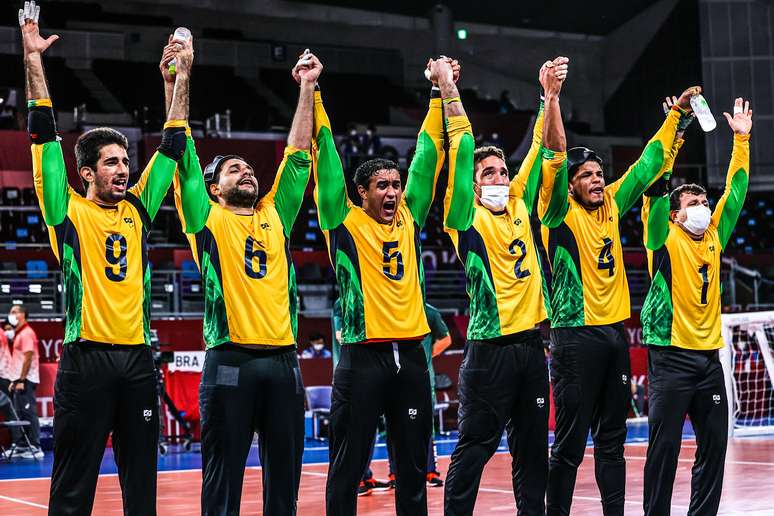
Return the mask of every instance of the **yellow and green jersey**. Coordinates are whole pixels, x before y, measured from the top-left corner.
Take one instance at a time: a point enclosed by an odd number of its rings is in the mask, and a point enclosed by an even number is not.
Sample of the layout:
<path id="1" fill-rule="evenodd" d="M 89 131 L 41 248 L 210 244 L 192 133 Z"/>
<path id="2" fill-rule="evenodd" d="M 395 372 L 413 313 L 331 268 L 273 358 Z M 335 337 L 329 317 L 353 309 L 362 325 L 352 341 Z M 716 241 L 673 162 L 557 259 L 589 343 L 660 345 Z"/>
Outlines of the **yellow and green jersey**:
<path id="1" fill-rule="evenodd" d="M 271 190 L 260 199 L 251 215 L 236 214 L 211 201 L 208 195 L 193 140 L 189 137 L 184 155 L 174 182 L 175 203 L 196 262 L 201 272 L 204 292 L 204 338 L 208 349 L 229 342 L 245 345 L 291 345 L 296 342 L 298 301 L 295 271 L 292 263 L 289 245 L 290 232 L 299 211 L 310 174 L 311 159 L 308 151 L 287 146 Z"/>
<path id="2" fill-rule="evenodd" d="M 409 169 L 408 180 L 394 218 L 390 224 L 380 224 L 348 200 L 343 169 L 319 91 L 315 95 L 315 144 L 317 152 L 313 167 L 315 175 L 315 200 L 317 204 L 320 227 L 324 234 L 339 287 L 342 307 L 342 344 L 366 341 L 421 338 L 429 332 L 424 306 L 424 273 L 421 260 L 420 229 L 424 224 L 432 202 L 436 181 L 444 160 L 442 132 L 443 128 L 441 98 L 431 99 L 428 113 L 420 130 L 415 154 Z"/>
<path id="3" fill-rule="evenodd" d="M 568 177 L 566 153 L 544 150 L 542 177 L 538 206 L 542 227 L 542 240 L 547 251 L 552 272 L 551 293 L 552 327 L 573 327 L 611 324 L 630 318 L 629 290 L 624 267 L 619 228 L 620 215 L 628 212 L 652 182 L 663 174 L 667 160 L 672 148 L 682 111 L 675 107 L 668 115 L 663 125 L 648 143 L 639 159 L 615 182 L 605 187 L 603 205 L 590 211 L 568 195 Z"/>
<path id="4" fill-rule="evenodd" d="M 466 116 L 450 117 L 448 123 L 449 145 L 449 176 L 444 203 L 444 225 L 465 268 L 467 290 L 470 300 L 470 317 L 467 339 L 489 339 L 530 329 L 548 317 L 547 290 L 530 224 L 530 216 L 539 185 L 541 162 L 543 111 L 541 103 L 534 129 L 532 144 L 517 174 L 510 182 L 509 200 L 503 213 L 494 213 L 475 201 L 473 189 L 474 170 L 473 155 L 475 144 L 470 124 Z"/>
<path id="5" fill-rule="evenodd" d="M 69 186 L 60 142 L 54 135 L 49 142 L 35 138 L 31 147 L 35 188 L 45 222 L 48 227 L 51 247 L 62 269 L 65 298 L 65 344 L 81 339 L 103 343 L 127 345 L 150 344 L 150 267 L 147 251 L 147 238 L 151 224 L 171 183 L 177 164 L 176 160 L 159 152 L 155 153 L 136 184 L 128 189 L 125 199 L 113 205 L 102 205 L 84 198 Z M 53 109 L 49 99 L 29 100 L 29 107 L 53 117 Z M 185 127 L 185 121 L 171 121 L 164 128 Z"/>
<path id="6" fill-rule="evenodd" d="M 645 244 L 648 251 L 649 267 L 652 279 L 650 288 L 642 309 L 643 342 L 649 345 L 672 346 L 697 350 L 722 349 L 721 324 L 721 252 L 725 249 L 743 207 L 749 180 L 749 135 L 735 135 L 733 149 L 724 192 L 714 209 L 710 223 L 701 240 L 695 240 L 685 231 L 670 220 L 669 194 L 664 190 L 660 195 L 644 196 L 642 214 Z"/>

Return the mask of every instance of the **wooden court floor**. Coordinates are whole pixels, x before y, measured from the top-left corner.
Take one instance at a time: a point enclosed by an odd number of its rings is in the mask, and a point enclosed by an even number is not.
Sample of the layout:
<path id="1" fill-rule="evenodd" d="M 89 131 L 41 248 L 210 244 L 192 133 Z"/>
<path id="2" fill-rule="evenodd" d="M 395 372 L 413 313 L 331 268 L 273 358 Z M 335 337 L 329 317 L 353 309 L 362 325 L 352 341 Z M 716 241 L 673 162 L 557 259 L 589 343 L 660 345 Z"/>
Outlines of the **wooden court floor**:
<path id="1" fill-rule="evenodd" d="M 725 481 L 720 513 L 724 515 L 774 516 L 774 439 L 748 438 L 731 441 L 726 462 Z M 159 472 L 158 514 L 163 516 L 200 514 L 198 508 L 201 478 L 200 470 Z M 475 511 L 477 515 L 515 514 L 515 506 L 511 489 L 509 455 L 498 453 L 488 464 L 484 473 Z M 0 516 L 42 515 L 46 513 L 49 478 L 0 480 Z M 304 465 L 299 502 L 298 515 L 324 515 L 324 490 L 327 465 Z M 599 495 L 595 484 L 592 451 L 589 447 L 579 473 L 572 511 L 573 515 L 600 515 Z M 642 514 L 642 475 L 646 444 L 627 444 L 627 491 L 626 516 Z M 683 444 L 673 499 L 672 515 L 686 514 L 690 496 L 690 471 L 695 451 L 695 442 L 687 439 Z M 101 475 L 94 510 L 95 516 L 122 514 L 120 489 L 116 475 Z M 251 468 L 246 472 L 241 515 L 263 515 L 260 503 L 261 473 L 259 468 Z M 393 491 L 388 491 L 359 498 L 358 515 L 387 516 L 395 513 Z M 428 488 L 429 515 L 442 515 L 444 488 Z M 386 477 L 386 461 L 376 461 L 373 466 L 377 477 Z M 448 467 L 449 457 L 440 457 L 439 468 L 443 475 Z"/>

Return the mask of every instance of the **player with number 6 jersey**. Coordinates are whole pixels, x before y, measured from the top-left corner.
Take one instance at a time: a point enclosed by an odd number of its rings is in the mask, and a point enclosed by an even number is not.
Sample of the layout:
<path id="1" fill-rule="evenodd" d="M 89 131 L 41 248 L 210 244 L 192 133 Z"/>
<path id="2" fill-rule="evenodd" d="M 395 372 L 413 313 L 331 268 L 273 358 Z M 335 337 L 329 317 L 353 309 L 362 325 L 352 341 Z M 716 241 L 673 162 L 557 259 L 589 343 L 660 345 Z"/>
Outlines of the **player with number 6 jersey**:
<path id="1" fill-rule="evenodd" d="M 191 137 L 174 183 L 176 207 L 202 276 L 204 296 L 204 338 L 207 348 L 200 388 L 200 408 L 202 424 L 203 482 L 201 500 L 202 515 L 239 514 L 245 465 L 255 431 L 259 436 L 263 483 L 263 513 L 284 516 L 296 515 L 304 440 L 304 392 L 296 349 L 297 289 L 289 245 L 290 234 L 301 205 L 310 174 L 314 87 L 323 67 L 318 58 L 307 51 L 291 71 L 300 86 L 298 103 L 283 157 L 270 191 L 259 199 L 259 183 L 249 162 L 237 155 L 217 156 L 202 172 Z"/>

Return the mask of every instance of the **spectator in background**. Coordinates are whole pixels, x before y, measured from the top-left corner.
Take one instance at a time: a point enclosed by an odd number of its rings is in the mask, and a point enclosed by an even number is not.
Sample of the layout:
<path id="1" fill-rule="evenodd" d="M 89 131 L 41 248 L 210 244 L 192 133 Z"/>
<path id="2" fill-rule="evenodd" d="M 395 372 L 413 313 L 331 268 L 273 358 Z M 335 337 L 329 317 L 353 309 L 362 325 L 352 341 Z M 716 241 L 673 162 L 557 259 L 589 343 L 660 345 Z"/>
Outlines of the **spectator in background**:
<path id="1" fill-rule="evenodd" d="M 353 124 L 348 124 L 347 135 L 342 141 L 341 146 L 341 152 L 344 157 L 344 165 L 345 169 L 349 170 L 359 165 L 361 151 L 360 144 L 361 138 L 358 134 L 356 126 Z"/>
<path id="2" fill-rule="evenodd" d="M 331 358 L 331 352 L 326 348 L 326 344 L 324 336 L 318 333 L 310 335 L 309 342 L 309 346 L 302 351 L 301 357 L 302 359 L 321 358 Z"/>
<path id="3" fill-rule="evenodd" d="M 516 109 L 511 99 L 509 90 L 503 90 L 500 95 L 499 108 L 499 114 L 505 114 L 512 113 L 516 111 Z"/>
<path id="4" fill-rule="evenodd" d="M 359 136 L 359 141 L 360 143 L 359 148 L 361 153 L 369 157 L 379 156 L 381 149 L 381 142 L 380 137 L 376 134 L 376 130 L 374 124 L 369 124 L 364 135 Z"/>
<path id="5" fill-rule="evenodd" d="M 28 447 L 21 430 L 13 429 L 13 439 L 16 446 L 16 453 L 21 453 L 21 458 L 42 459 L 44 454 L 40 447 L 40 437 L 35 390 L 40 382 L 39 375 L 39 363 L 38 340 L 37 335 L 27 322 L 28 311 L 24 305 L 13 305 L 8 316 L 8 321 L 15 329 L 12 347 L 11 374 L 11 381 L 8 389 L 14 403 L 19 419 L 31 422 L 27 429 L 28 438 L 32 448 Z"/>

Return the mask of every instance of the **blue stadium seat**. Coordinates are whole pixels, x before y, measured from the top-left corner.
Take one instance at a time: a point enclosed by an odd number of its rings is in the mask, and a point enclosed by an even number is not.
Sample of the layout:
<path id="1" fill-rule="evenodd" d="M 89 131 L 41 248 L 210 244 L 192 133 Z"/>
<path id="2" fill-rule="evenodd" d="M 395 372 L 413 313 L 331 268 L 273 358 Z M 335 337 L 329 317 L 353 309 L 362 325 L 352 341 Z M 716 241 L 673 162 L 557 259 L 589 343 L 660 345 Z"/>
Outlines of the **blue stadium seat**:
<path id="1" fill-rule="evenodd" d="M 196 264 L 193 260 L 184 260 L 181 262 L 182 278 L 185 279 L 192 280 L 196 280 L 200 278 L 200 274 Z"/>
<path id="2" fill-rule="evenodd" d="M 27 278 L 32 279 L 42 279 L 46 277 L 48 270 L 48 266 L 46 262 L 42 260 L 28 260 L 26 263 Z"/>

